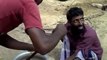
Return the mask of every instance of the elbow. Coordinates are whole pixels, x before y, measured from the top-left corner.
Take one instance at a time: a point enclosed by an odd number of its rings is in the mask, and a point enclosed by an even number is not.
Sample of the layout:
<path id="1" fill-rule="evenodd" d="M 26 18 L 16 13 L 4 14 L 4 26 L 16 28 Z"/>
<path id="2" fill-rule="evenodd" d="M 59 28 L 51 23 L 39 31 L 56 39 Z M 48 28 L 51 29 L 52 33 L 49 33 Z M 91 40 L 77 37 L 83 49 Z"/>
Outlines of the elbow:
<path id="1" fill-rule="evenodd" d="M 41 53 L 39 54 L 44 55 L 48 53 L 49 52 L 50 52 L 48 48 L 45 46 L 41 46 L 43 47 L 40 47 L 36 49 L 38 53 Z"/>

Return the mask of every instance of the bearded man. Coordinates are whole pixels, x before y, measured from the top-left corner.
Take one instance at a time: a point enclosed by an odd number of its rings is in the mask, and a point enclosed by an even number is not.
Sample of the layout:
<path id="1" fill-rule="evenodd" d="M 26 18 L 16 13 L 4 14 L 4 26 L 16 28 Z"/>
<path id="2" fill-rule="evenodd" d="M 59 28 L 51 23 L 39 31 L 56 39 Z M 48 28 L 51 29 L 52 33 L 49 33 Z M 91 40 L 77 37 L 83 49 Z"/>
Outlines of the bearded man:
<path id="1" fill-rule="evenodd" d="M 72 57 L 70 56 L 74 56 L 74 59 L 81 60 L 91 60 L 89 59 L 94 60 L 101 60 L 102 56 L 103 50 L 102 48 L 99 40 L 95 30 L 91 27 L 88 25 L 84 23 L 84 13 L 82 9 L 77 7 L 72 7 L 74 8 L 70 8 L 66 15 L 67 17 L 67 23 L 65 24 L 68 32 L 67 33 L 62 40 L 63 42 L 63 46 L 61 52 L 61 56 L 60 60 L 65 60 L 69 59 L 67 60 L 72 60 Z"/>

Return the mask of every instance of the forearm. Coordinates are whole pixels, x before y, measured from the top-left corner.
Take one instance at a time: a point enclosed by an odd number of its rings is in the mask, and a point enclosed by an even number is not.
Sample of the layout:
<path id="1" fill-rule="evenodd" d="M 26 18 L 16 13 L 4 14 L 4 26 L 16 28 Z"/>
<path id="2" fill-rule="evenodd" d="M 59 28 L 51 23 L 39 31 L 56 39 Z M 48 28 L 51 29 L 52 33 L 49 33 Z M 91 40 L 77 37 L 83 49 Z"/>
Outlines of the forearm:
<path id="1" fill-rule="evenodd" d="M 35 51 L 35 50 L 32 44 L 30 44 L 18 41 L 12 41 L 10 44 L 9 42 L 7 48 L 9 48 L 19 50 L 26 50 L 31 51 Z"/>
<path id="2" fill-rule="evenodd" d="M 60 25 L 58 25 L 55 29 L 53 33 L 49 35 L 47 35 L 43 30 L 36 28 L 30 28 L 26 30 L 27 33 L 31 39 L 33 44 L 34 44 L 34 48 L 35 47 L 37 52 L 43 54 L 45 54 L 51 51 L 57 44 L 61 38 L 65 35 L 67 31 L 66 32 L 66 28 L 63 27 L 65 26 Z M 60 26 L 60 28 L 58 27 Z"/>
<path id="3" fill-rule="evenodd" d="M 15 39 L 14 39 L 6 34 L 0 37 L 1 43 L 2 46 L 13 49 L 20 50 L 27 50 L 34 51 L 34 48 L 32 44 L 30 44 L 18 41 Z"/>
<path id="4" fill-rule="evenodd" d="M 35 47 L 38 48 L 36 49 L 38 53 L 45 54 L 51 51 L 57 44 L 58 43 L 61 37 L 60 36 L 57 36 L 59 32 L 58 33 L 56 32 L 53 33 L 53 34 L 47 35 L 43 30 L 36 30 L 36 31 L 38 31 L 38 32 L 30 32 L 28 33 Z M 35 29 L 32 29 L 35 30 Z M 32 34 L 30 35 L 30 34 Z M 57 34 L 57 35 L 56 34 Z M 31 36 L 32 35 L 32 36 Z"/>
<path id="5" fill-rule="evenodd" d="M 47 36 L 48 38 L 46 42 L 47 44 L 48 42 L 47 47 L 48 45 L 48 50 L 51 51 L 54 47 L 55 49 L 55 47 L 61 39 L 61 37 L 62 39 L 64 35 L 59 31 L 56 31 L 51 34 L 52 35 Z M 49 40 L 48 41 L 48 39 L 49 39 Z"/>

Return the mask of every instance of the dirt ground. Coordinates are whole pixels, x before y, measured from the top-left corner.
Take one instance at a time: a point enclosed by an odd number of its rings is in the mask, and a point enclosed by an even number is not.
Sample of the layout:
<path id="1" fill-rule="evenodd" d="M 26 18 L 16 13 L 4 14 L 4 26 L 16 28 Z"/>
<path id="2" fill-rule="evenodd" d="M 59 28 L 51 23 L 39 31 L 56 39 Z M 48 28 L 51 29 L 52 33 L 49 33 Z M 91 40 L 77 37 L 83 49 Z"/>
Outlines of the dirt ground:
<path id="1" fill-rule="evenodd" d="M 48 29 L 54 29 L 57 24 L 62 23 L 66 23 L 66 17 L 65 15 L 67 10 L 71 7 L 76 6 L 80 7 L 84 10 L 85 14 L 86 19 L 87 17 L 86 23 L 87 21 L 90 22 L 88 21 L 92 22 L 90 24 L 95 30 L 96 28 L 96 32 L 97 32 L 102 46 L 104 50 L 103 59 L 101 60 L 107 60 L 106 56 L 107 54 L 107 40 L 106 42 L 107 38 L 107 29 L 106 27 L 107 23 L 107 19 L 106 21 L 107 17 L 106 18 L 107 14 L 107 11 L 103 11 L 100 9 L 93 7 L 90 5 L 92 2 L 96 2 L 97 1 L 93 1 L 89 0 L 91 1 L 79 0 L 70 0 L 63 2 L 55 0 L 44 0 L 41 5 L 38 6 L 40 11 L 42 21 L 43 25 L 43 27 L 45 30 Z M 24 26 L 22 23 L 19 27 L 12 31 L 8 33 L 8 34 L 17 39 L 20 41 L 31 43 L 31 42 L 28 36 L 25 34 L 24 30 Z M 1 46 L 0 47 L 0 60 L 13 60 L 14 57 L 22 51 L 13 50 L 5 48 Z M 48 52 L 49 57 L 50 55 L 49 60 L 59 60 L 60 54 L 60 49 L 62 45 L 62 44 L 63 43 L 59 42 L 55 49 L 53 49 L 49 54 Z M 100 2 L 103 1 L 103 0 L 100 1 L 100 0 L 99 1 L 100 3 L 104 3 L 106 1 L 104 0 L 105 1 L 104 2 Z M 48 32 L 50 31 L 45 31 Z"/>

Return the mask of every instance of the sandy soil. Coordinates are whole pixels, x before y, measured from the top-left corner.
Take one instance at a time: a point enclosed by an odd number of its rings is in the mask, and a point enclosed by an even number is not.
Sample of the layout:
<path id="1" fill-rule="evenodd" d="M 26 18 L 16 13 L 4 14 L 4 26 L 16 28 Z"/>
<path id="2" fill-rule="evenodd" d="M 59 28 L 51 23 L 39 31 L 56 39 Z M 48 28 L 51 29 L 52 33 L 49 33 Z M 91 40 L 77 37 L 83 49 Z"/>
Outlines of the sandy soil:
<path id="1" fill-rule="evenodd" d="M 55 0 L 44 0 L 41 5 L 39 5 L 41 16 L 42 21 L 44 29 L 46 30 L 47 29 L 51 29 L 55 28 L 56 25 L 60 23 L 66 23 L 66 15 L 65 17 L 66 12 L 70 7 L 77 6 L 83 8 L 83 9 L 85 13 L 85 17 L 87 17 L 89 18 L 85 21 L 88 22 L 86 21 L 90 22 L 88 21 L 92 22 L 90 23 L 93 28 L 96 29 L 97 32 L 103 48 L 104 50 L 103 60 L 107 60 L 107 58 L 105 57 L 107 54 L 107 40 L 106 42 L 107 36 L 107 29 L 106 27 L 107 23 L 106 19 L 107 19 L 106 15 L 107 17 L 107 11 L 105 11 L 105 12 L 97 8 L 91 6 L 90 3 L 94 2 L 96 1 L 92 1 L 78 0 L 70 0 L 63 2 L 62 2 Z M 20 41 L 27 42 L 31 43 L 31 42 L 29 38 L 25 33 L 24 31 L 24 27 L 22 23 L 19 27 L 12 31 L 8 33 L 8 34 L 17 39 Z M 0 60 L 13 60 L 14 57 L 19 53 L 20 53 L 20 51 L 8 49 L 0 46 L 1 51 L 0 54 Z M 55 47 L 57 48 L 53 49 L 50 53 L 47 54 L 50 56 L 49 60 L 59 60 L 60 52 L 61 45 L 62 45 L 60 41 L 59 44 Z M 98 1 L 101 3 L 103 2 L 100 2 L 105 0 L 103 0 L 99 1 L 101 0 Z"/>

